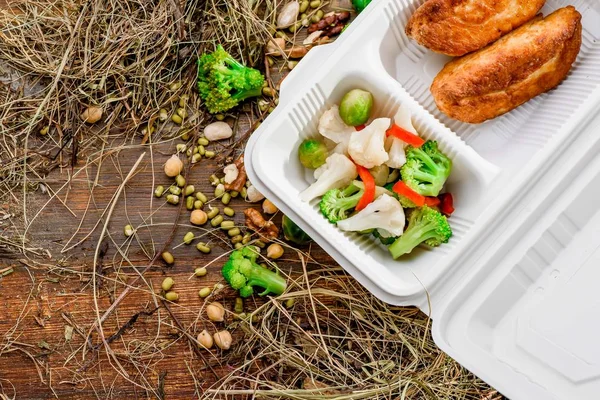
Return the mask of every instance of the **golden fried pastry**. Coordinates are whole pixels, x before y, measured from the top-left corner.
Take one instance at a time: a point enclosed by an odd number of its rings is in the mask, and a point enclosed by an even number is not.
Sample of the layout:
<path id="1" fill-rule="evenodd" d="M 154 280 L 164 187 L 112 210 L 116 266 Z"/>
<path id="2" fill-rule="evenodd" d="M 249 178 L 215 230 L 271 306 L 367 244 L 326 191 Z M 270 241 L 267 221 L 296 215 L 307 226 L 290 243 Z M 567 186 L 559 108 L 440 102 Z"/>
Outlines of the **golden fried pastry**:
<path id="1" fill-rule="evenodd" d="M 493 44 L 484 49 L 449 62 L 434 79 L 430 89 L 438 108 L 444 113 L 452 118 L 469 123 L 479 123 L 499 116 L 515 108 L 536 96 L 557 86 L 567 75 L 580 50 L 582 29 L 580 13 L 572 6 L 559 9 L 545 18 L 537 18 L 500 39 Z"/>
<path id="2" fill-rule="evenodd" d="M 502 36 L 532 19 L 544 4 L 546 0 L 428 0 L 413 14 L 406 27 L 406 34 L 430 50 L 452 56 L 460 56 L 480 49 L 493 42 Z"/>

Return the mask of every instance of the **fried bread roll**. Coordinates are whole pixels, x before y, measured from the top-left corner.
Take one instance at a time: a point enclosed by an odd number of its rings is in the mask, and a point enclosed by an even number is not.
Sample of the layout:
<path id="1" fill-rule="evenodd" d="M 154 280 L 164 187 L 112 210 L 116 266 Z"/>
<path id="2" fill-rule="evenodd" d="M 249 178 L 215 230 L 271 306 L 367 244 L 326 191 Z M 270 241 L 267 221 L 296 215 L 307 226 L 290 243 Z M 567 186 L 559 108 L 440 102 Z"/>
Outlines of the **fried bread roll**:
<path id="1" fill-rule="evenodd" d="M 469 123 L 479 123 L 499 116 L 515 108 L 536 96 L 557 86 L 567 75 L 580 50 L 582 26 L 580 13 L 572 6 L 559 9 L 545 18 L 539 17 L 505 36 L 487 48 L 449 62 L 434 79 L 430 89 L 438 108 L 444 113 L 452 118 Z"/>
<path id="2" fill-rule="evenodd" d="M 453 56 L 461 56 L 470 52 L 478 50 L 493 42 L 502 36 L 532 19 L 544 5 L 545 0 L 428 0 L 413 14 L 406 27 L 406 34 L 425 47 L 433 51 Z"/>

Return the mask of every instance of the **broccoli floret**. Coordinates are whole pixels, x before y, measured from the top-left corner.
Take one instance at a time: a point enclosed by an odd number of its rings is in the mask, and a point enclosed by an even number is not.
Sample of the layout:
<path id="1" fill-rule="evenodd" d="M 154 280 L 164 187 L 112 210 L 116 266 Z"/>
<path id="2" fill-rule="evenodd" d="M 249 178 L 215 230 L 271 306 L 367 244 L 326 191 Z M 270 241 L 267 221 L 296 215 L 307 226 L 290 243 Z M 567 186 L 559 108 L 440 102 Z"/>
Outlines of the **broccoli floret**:
<path id="1" fill-rule="evenodd" d="M 230 109 L 247 98 L 261 95 L 264 78 L 258 70 L 245 66 L 236 60 L 219 45 L 213 53 L 206 53 L 201 56 L 198 61 L 198 90 L 208 109 L 212 113 L 222 112 Z"/>
<path id="2" fill-rule="evenodd" d="M 389 183 L 384 186 L 384 188 L 391 192 L 394 197 L 398 200 L 403 208 L 416 208 L 417 206 L 408 198 L 404 196 L 402 196 L 392 190 L 395 182 L 393 183 Z"/>
<path id="3" fill-rule="evenodd" d="M 450 173 L 452 166 L 452 161 L 446 156 L 440 152 L 435 141 L 428 141 L 419 148 L 408 146 L 406 153 L 407 161 L 401 168 L 401 176 L 406 185 L 418 193 L 424 196 L 437 196 L 440 192 Z"/>
<path id="4" fill-rule="evenodd" d="M 452 235 L 452 231 L 445 216 L 433 209 L 426 206 L 420 208 L 414 209 L 410 215 L 408 221 L 408 226 L 404 233 L 393 244 L 389 246 L 389 250 L 395 260 L 402 255 L 410 252 L 421 243 L 434 247 L 443 243 L 447 243 Z"/>
<path id="5" fill-rule="evenodd" d="M 379 241 L 383 244 L 387 246 L 391 245 L 397 238 L 397 237 L 390 236 L 392 237 L 383 237 L 380 233 L 378 229 L 375 229 L 372 233 L 375 238 L 379 239 Z"/>
<path id="6" fill-rule="evenodd" d="M 250 245 L 239 250 L 233 251 L 228 260 L 222 267 L 222 275 L 232 288 L 237 289 L 241 297 L 245 298 L 251 296 L 254 292 L 254 286 L 264 287 L 264 291 L 260 295 L 264 295 L 271 293 L 278 295 L 283 293 L 287 286 L 286 280 L 276 273 L 260 266 L 255 262 L 258 255 L 257 250 Z"/>
<path id="7" fill-rule="evenodd" d="M 332 223 L 348 218 L 348 212 L 356 206 L 364 192 L 352 183 L 351 185 L 344 189 L 332 189 L 326 192 L 319 203 L 320 209 L 323 215 Z"/>

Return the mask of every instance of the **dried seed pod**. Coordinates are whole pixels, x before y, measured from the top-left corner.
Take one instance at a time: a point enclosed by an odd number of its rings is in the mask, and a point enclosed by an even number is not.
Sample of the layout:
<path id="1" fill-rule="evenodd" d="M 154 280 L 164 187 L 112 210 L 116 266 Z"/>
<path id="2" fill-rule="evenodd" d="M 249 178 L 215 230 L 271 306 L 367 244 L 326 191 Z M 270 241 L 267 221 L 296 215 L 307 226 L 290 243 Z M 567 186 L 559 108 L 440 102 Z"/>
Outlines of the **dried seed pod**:
<path id="1" fill-rule="evenodd" d="M 206 312 L 207 316 L 211 321 L 216 322 L 222 322 L 224 319 L 225 312 L 224 308 L 222 304 L 218 302 L 214 302 L 206 306 Z"/>
<path id="2" fill-rule="evenodd" d="M 219 348 L 223 350 L 227 350 L 230 348 L 233 341 L 231 334 L 228 331 L 224 330 L 222 331 L 216 332 L 213 336 L 214 342 Z"/>

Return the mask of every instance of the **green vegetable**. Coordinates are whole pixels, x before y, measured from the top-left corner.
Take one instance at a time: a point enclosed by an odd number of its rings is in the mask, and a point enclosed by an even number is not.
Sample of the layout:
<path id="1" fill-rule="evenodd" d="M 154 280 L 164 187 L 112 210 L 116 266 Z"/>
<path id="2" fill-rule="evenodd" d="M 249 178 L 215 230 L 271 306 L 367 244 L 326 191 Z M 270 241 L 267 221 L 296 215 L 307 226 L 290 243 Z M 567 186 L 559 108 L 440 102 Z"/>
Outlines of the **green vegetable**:
<path id="1" fill-rule="evenodd" d="M 389 183 L 384 186 L 384 188 L 388 190 L 400 203 L 403 208 L 416 208 L 417 206 L 408 198 L 404 196 L 402 196 L 392 190 L 395 182 L 393 183 Z"/>
<path id="2" fill-rule="evenodd" d="M 424 196 L 438 196 L 451 171 L 452 165 L 452 161 L 446 156 L 440 152 L 435 141 L 428 141 L 419 148 L 408 146 L 406 153 L 407 161 L 401 168 L 401 176 L 406 185 L 418 193 Z"/>
<path id="3" fill-rule="evenodd" d="M 346 93 L 341 100 L 339 107 L 339 112 L 340 116 L 345 123 L 350 126 L 358 126 L 366 123 L 370 117 L 373 105 L 373 97 L 371 93 L 367 91 L 359 89 L 353 89 Z"/>
<path id="4" fill-rule="evenodd" d="M 355 9 L 359 14 L 361 12 L 370 4 L 371 0 L 352 0 L 352 3 Z"/>
<path id="5" fill-rule="evenodd" d="M 335 223 L 341 220 L 348 218 L 349 211 L 355 208 L 364 192 L 365 191 L 352 184 L 344 189 L 332 189 L 326 192 L 322 198 L 319 204 L 321 212 L 331 223 Z"/>
<path id="6" fill-rule="evenodd" d="M 198 90 L 208 109 L 213 114 L 229 110 L 245 99 L 261 95 L 264 81 L 264 78 L 258 70 L 247 67 L 236 60 L 219 45 L 213 53 L 206 53 L 201 56 L 198 61 Z"/>
<path id="7" fill-rule="evenodd" d="M 372 233 L 375 238 L 379 239 L 380 242 L 384 245 L 388 246 L 395 242 L 398 238 L 392 236 L 390 237 L 382 237 L 377 229 L 374 229 Z"/>
<path id="8" fill-rule="evenodd" d="M 395 260 L 402 255 L 410 252 L 421 243 L 434 247 L 447 242 L 453 234 L 450 226 L 447 221 L 446 217 L 434 209 L 424 206 L 411 211 L 408 221 L 408 226 L 403 234 L 393 244 L 389 246 L 389 250 Z"/>
<path id="9" fill-rule="evenodd" d="M 299 227 L 290 219 L 284 215 L 282 219 L 282 225 L 284 236 L 286 240 L 294 243 L 300 245 L 307 244 L 313 240 Z"/>
<path id="10" fill-rule="evenodd" d="M 298 151 L 299 159 L 302 165 L 307 168 L 315 169 L 325 164 L 326 160 L 329 155 L 329 152 L 324 142 L 319 140 L 313 139 L 306 139 L 301 143 Z"/>
<path id="11" fill-rule="evenodd" d="M 287 286 L 286 280 L 278 274 L 260 266 L 256 262 L 259 252 L 251 246 L 248 246 L 232 252 L 229 259 L 222 267 L 222 275 L 232 288 L 239 290 L 239 294 L 242 298 L 246 298 L 254 294 L 254 285 L 264 289 L 260 296 L 270 293 L 277 295 L 283 294 Z"/>

